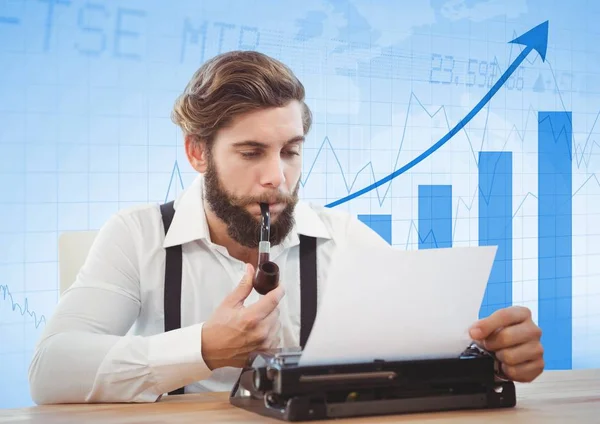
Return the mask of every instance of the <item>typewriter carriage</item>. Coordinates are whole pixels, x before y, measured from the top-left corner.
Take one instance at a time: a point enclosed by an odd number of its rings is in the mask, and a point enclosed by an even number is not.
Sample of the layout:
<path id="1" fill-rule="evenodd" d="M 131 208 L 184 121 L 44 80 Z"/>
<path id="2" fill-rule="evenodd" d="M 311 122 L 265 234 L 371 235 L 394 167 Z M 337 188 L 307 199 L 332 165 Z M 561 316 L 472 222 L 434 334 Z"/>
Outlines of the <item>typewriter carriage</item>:
<path id="1" fill-rule="evenodd" d="M 230 397 L 230 402 L 234 405 L 253 412 L 285 421 L 304 421 L 322 419 L 361 416 L 468 409 L 505 408 L 516 406 L 515 384 L 499 376 L 497 362 L 494 356 L 472 344 L 457 358 L 429 359 L 402 361 L 388 361 L 378 360 L 366 363 L 298 366 L 301 349 L 281 349 L 253 353 L 249 359 L 248 366 L 243 369 Z"/>

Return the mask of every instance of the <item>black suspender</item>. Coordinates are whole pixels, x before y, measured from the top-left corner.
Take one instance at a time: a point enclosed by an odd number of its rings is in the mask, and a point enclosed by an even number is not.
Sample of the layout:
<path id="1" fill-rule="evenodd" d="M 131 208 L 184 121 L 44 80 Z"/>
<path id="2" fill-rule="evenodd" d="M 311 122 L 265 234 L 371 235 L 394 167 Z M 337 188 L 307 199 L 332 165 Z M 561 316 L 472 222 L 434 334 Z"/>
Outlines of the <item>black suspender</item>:
<path id="1" fill-rule="evenodd" d="M 300 235 L 300 282 L 301 288 L 300 292 L 301 300 L 301 318 L 300 341 L 300 346 L 304 348 L 315 319 L 317 310 L 317 283 L 316 252 L 316 238 L 303 235 Z"/>
<path id="2" fill-rule="evenodd" d="M 181 327 L 181 289 L 182 267 L 182 248 L 180 244 L 166 248 L 165 280 L 164 289 L 164 331 L 167 332 Z M 175 212 L 173 205 L 173 201 L 160 206 L 165 235 L 167 234 Z M 169 395 L 184 394 L 184 387 L 169 392 Z"/>
<path id="3" fill-rule="evenodd" d="M 317 305 L 317 278 L 316 255 L 317 245 L 315 237 L 299 235 L 300 243 L 300 268 L 301 300 L 301 315 L 300 346 L 304 348 L 316 317 Z M 165 282 L 164 287 L 164 328 L 165 332 L 181 328 L 181 289 L 182 267 L 182 250 L 181 245 L 166 248 Z M 172 201 L 160 206 L 165 234 L 167 233 L 175 212 Z M 184 394 L 184 387 L 169 392 L 169 395 Z"/>
<path id="4" fill-rule="evenodd" d="M 165 282 L 164 291 L 165 331 L 166 332 L 171 330 L 181 328 L 181 322 L 180 304 L 181 294 L 182 262 L 182 249 L 181 245 L 177 245 L 166 248 L 166 255 Z M 162 219 L 166 234 L 169 228 L 174 215 L 173 202 L 161 205 Z"/>

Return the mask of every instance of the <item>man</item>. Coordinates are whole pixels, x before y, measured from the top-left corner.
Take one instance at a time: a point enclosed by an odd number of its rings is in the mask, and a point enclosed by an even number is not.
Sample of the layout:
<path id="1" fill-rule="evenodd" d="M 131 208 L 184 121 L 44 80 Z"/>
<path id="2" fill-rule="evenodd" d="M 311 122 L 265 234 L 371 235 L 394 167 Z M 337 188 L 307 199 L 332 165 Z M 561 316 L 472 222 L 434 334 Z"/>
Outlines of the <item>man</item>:
<path id="1" fill-rule="evenodd" d="M 91 402 L 154 402 L 164 394 L 185 387 L 185 392 L 230 390 L 249 352 L 258 349 L 299 345 L 300 313 L 299 239 L 306 236 L 317 239 L 317 299 L 327 279 L 328 265 L 338 246 L 355 243 L 367 246 L 387 245 L 385 241 L 354 217 L 338 210 L 315 206 L 297 200 L 302 164 L 302 143 L 311 125 L 311 114 L 304 102 L 304 87 L 284 64 L 257 52 L 229 52 L 209 60 L 195 74 L 174 107 L 173 118 L 185 135 L 185 148 L 189 162 L 200 175 L 174 203 L 175 213 L 166 235 L 160 209 L 156 204 L 119 211 L 102 227 L 74 284 L 64 293 L 35 350 L 29 373 L 32 397 L 37 404 Z M 502 310 L 474 325 L 471 336 L 487 349 L 495 352 L 509 378 L 519 381 L 531 381 L 541 373 L 543 365 L 540 331 L 525 308 L 514 307 Z M 272 219 L 271 258 L 280 266 L 280 287 L 260 297 L 252 287 L 260 221 L 259 202 L 269 202 Z M 166 251 L 175 246 L 182 246 L 180 327 L 166 332 L 164 300 Z"/>

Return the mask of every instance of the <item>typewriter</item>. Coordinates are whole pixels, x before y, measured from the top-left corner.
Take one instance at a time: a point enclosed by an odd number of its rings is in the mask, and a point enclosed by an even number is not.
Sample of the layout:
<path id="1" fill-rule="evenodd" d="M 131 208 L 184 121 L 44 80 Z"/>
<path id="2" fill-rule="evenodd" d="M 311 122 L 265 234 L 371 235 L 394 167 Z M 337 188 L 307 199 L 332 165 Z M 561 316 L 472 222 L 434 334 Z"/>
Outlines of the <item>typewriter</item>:
<path id="1" fill-rule="evenodd" d="M 502 377 L 494 355 L 472 344 L 460 356 L 451 358 L 395 361 L 376 360 L 372 362 L 333 365 L 302 366 L 298 364 L 302 352 L 299 347 L 252 353 L 229 397 L 231 405 L 262 415 L 284 421 L 308 421 L 363 416 L 474 409 L 508 408 L 516 406 L 516 396 L 514 383 Z"/>

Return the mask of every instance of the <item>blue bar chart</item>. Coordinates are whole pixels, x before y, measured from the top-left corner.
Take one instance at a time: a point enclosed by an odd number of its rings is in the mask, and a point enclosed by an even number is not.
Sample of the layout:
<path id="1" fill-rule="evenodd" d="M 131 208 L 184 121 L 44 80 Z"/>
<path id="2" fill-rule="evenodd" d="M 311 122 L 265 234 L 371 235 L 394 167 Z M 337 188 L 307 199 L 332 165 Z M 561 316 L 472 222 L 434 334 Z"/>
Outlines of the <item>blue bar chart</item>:
<path id="1" fill-rule="evenodd" d="M 359 220 L 364 223 L 377 233 L 385 240 L 390 244 L 392 244 L 392 216 L 389 214 L 361 214 L 357 216 Z"/>
<path id="2" fill-rule="evenodd" d="M 538 278 L 539 325 L 543 330 L 542 343 L 545 347 L 545 361 L 548 369 L 570 369 L 572 365 L 572 143 L 572 118 L 570 112 L 539 112 L 538 117 Z"/>
<path id="3" fill-rule="evenodd" d="M 478 192 L 479 218 L 478 222 L 479 234 L 479 245 L 483 246 L 494 245 L 498 248 L 480 311 L 480 317 L 486 317 L 498 309 L 509 307 L 512 303 L 512 288 L 513 282 L 512 273 L 513 265 L 512 244 L 513 240 L 512 231 L 512 152 L 480 152 L 479 157 Z"/>
<path id="4" fill-rule="evenodd" d="M 418 192 L 418 217 L 419 249 L 452 247 L 452 185 L 419 185 Z"/>
<path id="5" fill-rule="evenodd" d="M 540 111 L 538 117 L 538 323 L 543 332 L 542 342 L 546 350 L 545 358 L 547 369 L 572 369 L 572 143 L 572 121 L 570 112 L 550 112 Z M 513 301 L 513 155 L 510 151 L 481 151 L 478 155 L 478 216 L 479 246 L 493 245 L 498 247 L 479 314 L 483 318 L 500 309 L 511 306 Z M 418 249 L 452 247 L 452 185 L 419 185 L 418 204 Z"/>

